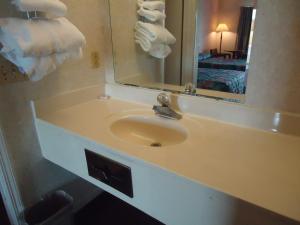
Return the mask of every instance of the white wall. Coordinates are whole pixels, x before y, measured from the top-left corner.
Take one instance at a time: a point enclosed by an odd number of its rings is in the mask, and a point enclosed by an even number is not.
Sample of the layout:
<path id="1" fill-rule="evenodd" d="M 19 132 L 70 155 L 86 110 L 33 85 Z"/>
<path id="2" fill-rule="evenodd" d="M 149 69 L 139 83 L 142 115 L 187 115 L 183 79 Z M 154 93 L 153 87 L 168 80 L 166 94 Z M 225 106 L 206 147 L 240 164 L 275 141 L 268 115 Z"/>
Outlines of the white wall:
<path id="1" fill-rule="evenodd" d="M 258 0 L 257 5 L 257 16 L 254 36 L 252 53 L 251 57 L 246 97 L 246 103 L 259 108 L 269 108 L 282 111 L 286 111 L 300 114 L 300 72 L 299 68 L 300 50 L 300 18 L 299 14 L 300 4 L 300 0 L 274 0 L 270 1 L 264 0 Z"/>
<path id="2" fill-rule="evenodd" d="M 248 7 L 254 7 L 255 8 L 257 4 L 257 0 L 243 0 L 242 2 L 243 6 Z"/>
<path id="3" fill-rule="evenodd" d="M 216 34 L 215 31 L 218 24 L 219 10 L 219 0 L 198 0 L 197 19 L 197 41 L 196 46 L 199 52 L 199 53 L 204 52 L 209 52 L 210 49 L 215 48 L 216 48 L 218 39 Z"/>
<path id="4" fill-rule="evenodd" d="M 33 122 L 33 118 L 30 106 L 30 100 L 42 98 L 55 95 L 64 92 L 93 85 L 100 85 L 104 86 L 104 74 L 103 61 L 99 68 L 93 68 L 89 56 L 93 52 L 98 52 L 103 59 L 104 34 L 108 25 L 108 11 L 104 0 L 86 0 L 83 2 L 75 0 L 63 0 L 67 5 L 69 9 L 67 17 L 83 32 L 87 39 L 87 45 L 84 51 L 84 58 L 81 60 L 67 63 L 58 70 L 41 81 L 34 83 L 28 82 L 21 82 L 0 86 L 0 123 L 4 131 L 9 151 L 9 154 L 13 164 L 18 185 L 20 189 L 25 206 L 28 206 L 37 200 L 42 195 L 49 191 L 74 180 L 75 176 L 68 172 L 56 166 L 42 158 L 41 152 Z M 9 0 L 1 0 L 0 5 L 0 17 L 17 15 Z M 1 57 L 0 61 L 1 65 L 7 62 Z"/>

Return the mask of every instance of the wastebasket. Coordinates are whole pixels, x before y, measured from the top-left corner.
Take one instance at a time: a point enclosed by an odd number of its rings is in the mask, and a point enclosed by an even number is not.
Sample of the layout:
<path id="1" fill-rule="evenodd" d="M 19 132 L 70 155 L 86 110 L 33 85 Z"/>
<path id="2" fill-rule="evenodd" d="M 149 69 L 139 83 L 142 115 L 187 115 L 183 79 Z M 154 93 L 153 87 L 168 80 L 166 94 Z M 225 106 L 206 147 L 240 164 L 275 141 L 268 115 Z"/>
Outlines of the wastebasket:
<path id="1" fill-rule="evenodd" d="M 73 203 L 73 198 L 64 191 L 57 191 L 47 196 L 32 207 L 24 211 L 25 220 L 28 225 L 73 225 L 72 211 Z"/>

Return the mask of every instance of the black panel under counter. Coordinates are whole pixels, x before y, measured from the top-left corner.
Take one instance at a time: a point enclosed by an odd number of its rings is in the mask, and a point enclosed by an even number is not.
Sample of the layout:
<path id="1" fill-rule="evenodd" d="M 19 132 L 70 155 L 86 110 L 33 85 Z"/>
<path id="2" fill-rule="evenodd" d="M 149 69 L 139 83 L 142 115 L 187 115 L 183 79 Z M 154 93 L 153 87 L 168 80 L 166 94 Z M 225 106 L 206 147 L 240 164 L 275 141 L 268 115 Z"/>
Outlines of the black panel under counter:
<path id="1" fill-rule="evenodd" d="M 89 176 L 90 176 L 108 185 L 130 197 L 133 198 L 133 190 L 131 170 L 130 167 L 127 166 L 115 161 L 86 149 L 85 148 L 85 152 L 88 169 Z"/>

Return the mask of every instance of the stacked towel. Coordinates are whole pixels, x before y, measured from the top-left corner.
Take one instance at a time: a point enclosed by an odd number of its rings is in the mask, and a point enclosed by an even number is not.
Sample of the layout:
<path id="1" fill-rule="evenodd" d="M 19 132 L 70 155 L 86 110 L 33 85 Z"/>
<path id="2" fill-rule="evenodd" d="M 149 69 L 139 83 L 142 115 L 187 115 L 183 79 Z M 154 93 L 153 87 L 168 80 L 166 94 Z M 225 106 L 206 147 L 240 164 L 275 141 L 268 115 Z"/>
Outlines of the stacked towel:
<path id="1" fill-rule="evenodd" d="M 135 29 L 141 33 L 145 36 L 153 43 L 160 43 L 170 45 L 168 44 L 173 44 L 176 42 L 176 38 L 165 28 L 159 25 L 149 23 L 138 21 L 136 24 Z"/>
<path id="2" fill-rule="evenodd" d="M 63 64 L 66 60 L 73 59 L 78 59 L 82 57 L 82 48 L 76 48 L 67 52 L 66 52 L 40 57 L 21 57 L 11 52 L 9 53 L 2 53 L 2 54 L 5 58 L 13 63 L 18 66 L 19 69 L 21 73 L 27 74 L 31 81 L 38 81 L 40 80 L 47 75 L 53 72 L 57 69 L 59 65 Z"/>
<path id="3" fill-rule="evenodd" d="M 15 4 L 20 11 L 29 11 L 29 12 L 33 11 L 37 11 L 46 13 L 47 17 L 54 18 L 58 17 L 62 17 L 66 14 L 67 10 L 67 8 L 65 4 L 58 0 L 13 0 L 12 4 Z"/>
<path id="4" fill-rule="evenodd" d="M 149 10 L 142 7 L 137 11 L 138 15 L 139 15 L 146 18 L 147 19 L 152 22 L 163 21 L 166 17 L 165 13 L 161 12 L 157 10 Z"/>
<path id="5" fill-rule="evenodd" d="M 156 44 L 154 45 L 153 45 L 151 49 L 150 49 L 148 53 L 152 56 L 156 58 L 163 59 L 167 57 L 172 51 L 170 47 L 168 45 L 162 44 Z"/>
<path id="6" fill-rule="evenodd" d="M 143 50 L 148 53 L 152 56 L 157 58 L 162 59 L 166 58 L 172 51 L 169 45 L 174 44 L 176 41 L 175 37 L 163 26 L 166 16 L 164 12 L 165 8 L 165 3 L 161 1 L 151 1 L 137 0 L 137 3 L 140 8 L 137 12 L 139 16 L 140 16 L 146 19 L 146 22 L 138 21 L 135 27 L 135 42 L 140 45 Z"/>
<path id="7" fill-rule="evenodd" d="M 4 57 L 19 67 L 20 71 L 27 74 L 31 80 L 35 81 L 41 79 L 46 75 L 52 72 L 65 61 L 69 59 L 82 58 L 82 48 L 85 44 L 85 39 L 82 33 L 72 24 L 65 18 L 48 19 L 38 20 L 26 20 L 15 18 L 7 18 L 5 19 L 0 19 L 0 42 L 2 43 L 3 47 L 0 52 Z"/>
<path id="8" fill-rule="evenodd" d="M 161 11 L 165 10 L 165 3 L 161 1 L 151 1 L 137 0 L 138 5 L 141 9 L 142 8 L 150 10 L 157 10 Z"/>
<path id="9" fill-rule="evenodd" d="M 174 44 L 176 41 L 175 37 L 165 28 L 159 25 L 141 22 L 142 21 L 138 21 L 136 24 L 135 30 L 136 30 L 135 36 L 135 40 L 141 47 L 144 51 L 149 53 L 152 56 L 161 59 L 165 58 L 171 53 L 171 49 L 169 46 L 170 44 Z"/>
<path id="10" fill-rule="evenodd" d="M 66 51 L 85 44 L 85 39 L 82 33 L 71 23 L 65 18 L 60 18 L 49 20 L 26 20 L 15 18 L 8 18 L 6 19 L 0 19 L 0 24 L 1 28 L 0 33 L 1 42 L 4 47 L 3 51 L 7 53 L 13 51 L 16 55 L 23 56 L 43 56 Z"/>
<path id="11" fill-rule="evenodd" d="M 86 42 L 82 33 L 71 23 L 64 17 L 67 9 L 65 5 L 58 0 L 13 0 L 13 3 L 22 11 L 37 11 L 46 13 L 48 18 L 42 18 L 27 20 L 15 18 L 0 18 L 0 42 L 2 47 L 0 50 L 0 54 L 17 66 L 22 73 L 26 73 L 33 82 L 41 79 L 48 74 L 54 71 L 68 59 L 78 59 L 82 57 L 82 49 Z M 52 18 L 49 18 L 50 14 Z"/>

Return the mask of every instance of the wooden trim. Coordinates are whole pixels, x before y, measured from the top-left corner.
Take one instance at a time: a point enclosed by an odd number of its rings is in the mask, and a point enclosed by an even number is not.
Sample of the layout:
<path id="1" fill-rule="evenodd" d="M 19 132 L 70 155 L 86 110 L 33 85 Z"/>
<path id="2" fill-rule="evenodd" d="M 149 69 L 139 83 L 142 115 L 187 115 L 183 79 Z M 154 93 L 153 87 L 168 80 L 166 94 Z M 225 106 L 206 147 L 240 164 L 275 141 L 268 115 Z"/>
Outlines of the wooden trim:
<path id="1" fill-rule="evenodd" d="M 3 198 L 4 202 L 10 222 L 14 225 L 21 225 L 24 221 L 22 213 L 24 208 L 20 195 L 16 182 L 13 171 L 8 154 L 4 136 L 0 126 L 0 188 L 1 194 Z"/>

